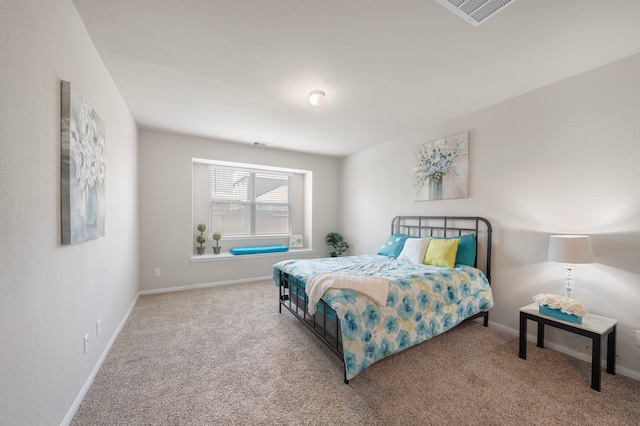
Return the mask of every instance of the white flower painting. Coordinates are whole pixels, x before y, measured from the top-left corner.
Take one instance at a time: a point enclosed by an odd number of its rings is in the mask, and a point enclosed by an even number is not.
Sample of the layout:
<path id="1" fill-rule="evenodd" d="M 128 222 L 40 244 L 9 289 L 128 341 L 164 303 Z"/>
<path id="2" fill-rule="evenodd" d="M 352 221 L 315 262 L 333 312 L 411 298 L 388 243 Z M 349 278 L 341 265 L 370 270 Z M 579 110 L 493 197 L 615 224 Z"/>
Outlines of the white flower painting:
<path id="1" fill-rule="evenodd" d="M 436 200 L 468 197 L 468 177 L 469 161 L 468 132 L 464 132 L 417 146 L 414 151 L 413 164 L 414 188 L 414 200 L 418 201 L 427 200 Z"/>
<path id="2" fill-rule="evenodd" d="M 83 98 L 72 92 L 70 83 L 62 80 L 61 85 L 61 184 L 62 244 L 71 244 L 97 238 L 104 236 L 105 191 L 104 187 L 105 173 L 105 125 L 95 111 L 88 106 Z"/>

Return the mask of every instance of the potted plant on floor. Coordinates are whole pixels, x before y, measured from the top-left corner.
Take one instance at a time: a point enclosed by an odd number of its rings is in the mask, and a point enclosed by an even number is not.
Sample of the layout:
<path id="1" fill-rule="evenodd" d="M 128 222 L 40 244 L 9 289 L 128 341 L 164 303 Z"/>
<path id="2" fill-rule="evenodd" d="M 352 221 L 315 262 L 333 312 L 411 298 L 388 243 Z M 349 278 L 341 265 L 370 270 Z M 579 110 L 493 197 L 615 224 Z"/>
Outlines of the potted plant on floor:
<path id="1" fill-rule="evenodd" d="M 333 232 L 328 234 L 325 238 L 327 244 L 333 247 L 334 251 L 327 254 L 331 257 L 337 257 L 344 253 L 349 248 L 348 243 L 344 241 L 342 236 L 338 233 Z"/>
<path id="2" fill-rule="evenodd" d="M 205 244 L 207 240 L 204 234 L 207 228 L 206 225 L 201 223 L 197 225 L 197 229 L 200 233 L 201 234 L 196 237 L 196 242 L 200 244 L 200 247 L 196 247 L 197 253 L 199 255 L 203 255 L 204 253 L 205 247 L 202 245 Z"/>
<path id="3" fill-rule="evenodd" d="M 215 240 L 216 244 L 213 248 L 212 246 L 214 254 L 220 254 L 221 247 L 218 244 L 219 240 L 222 238 L 222 234 L 219 232 L 215 232 L 212 234 L 212 238 Z"/>

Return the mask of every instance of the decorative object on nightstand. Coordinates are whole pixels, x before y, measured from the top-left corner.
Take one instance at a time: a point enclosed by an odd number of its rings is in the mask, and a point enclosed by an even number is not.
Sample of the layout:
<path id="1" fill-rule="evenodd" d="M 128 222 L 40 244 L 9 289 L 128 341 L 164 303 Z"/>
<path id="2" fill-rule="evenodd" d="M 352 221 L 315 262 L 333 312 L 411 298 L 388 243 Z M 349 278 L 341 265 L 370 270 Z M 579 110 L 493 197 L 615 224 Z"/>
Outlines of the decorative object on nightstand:
<path id="1" fill-rule="evenodd" d="M 299 234 L 294 234 L 290 235 L 290 242 L 289 247 L 292 248 L 303 248 L 303 235 Z"/>
<path id="2" fill-rule="evenodd" d="M 565 290 L 564 295 L 570 298 L 572 297 L 573 284 L 572 277 L 573 264 L 595 263 L 589 236 L 581 235 L 551 235 L 549 241 L 548 260 L 566 264 L 566 269 Z"/>
<path id="3" fill-rule="evenodd" d="M 533 297 L 533 299 L 539 306 L 539 312 L 543 314 L 547 315 L 567 321 L 575 323 L 582 323 L 582 317 L 588 313 L 586 306 L 579 301 L 565 296 L 561 296 L 553 294 L 539 294 Z"/>

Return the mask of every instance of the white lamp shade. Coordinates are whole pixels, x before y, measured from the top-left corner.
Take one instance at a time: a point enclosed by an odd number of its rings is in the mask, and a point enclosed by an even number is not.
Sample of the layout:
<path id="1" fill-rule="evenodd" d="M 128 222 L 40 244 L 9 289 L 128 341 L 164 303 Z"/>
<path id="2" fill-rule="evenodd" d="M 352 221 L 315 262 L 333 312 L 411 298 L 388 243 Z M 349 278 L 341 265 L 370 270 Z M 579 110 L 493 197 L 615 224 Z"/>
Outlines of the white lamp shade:
<path id="1" fill-rule="evenodd" d="M 594 263 L 594 257 L 589 236 L 579 235 L 551 235 L 549 241 L 548 260 L 563 263 L 571 264 Z"/>

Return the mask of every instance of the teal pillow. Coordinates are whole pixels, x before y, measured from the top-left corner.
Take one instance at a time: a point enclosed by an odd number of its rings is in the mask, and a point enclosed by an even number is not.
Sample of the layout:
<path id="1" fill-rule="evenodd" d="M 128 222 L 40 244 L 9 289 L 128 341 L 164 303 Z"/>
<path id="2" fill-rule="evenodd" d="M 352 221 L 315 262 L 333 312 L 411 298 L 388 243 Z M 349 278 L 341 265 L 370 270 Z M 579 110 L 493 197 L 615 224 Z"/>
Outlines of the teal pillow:
<path id="1" fill-rule="evenodd" d="M 401 252 L 404 246 L 404 244 L 409 235 L 397 233 L 391 236 L 390 236 L 377 254 L 380 255 L 391 256 L 389 257 L 397 258 Z"/>
<path id="2" fill-rule="evenodd" d="M 475 234 L 469 234 L 456 237 L 445 238 L 441 238 L 433 237 L 436 239 L 460 239 L 458 246 L 458 250 L 456 256 L 455 264 L 459 264 L 463 265 L 474 266 L 476 257 L 476 241 Z"/>

